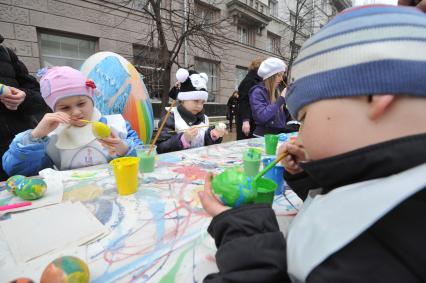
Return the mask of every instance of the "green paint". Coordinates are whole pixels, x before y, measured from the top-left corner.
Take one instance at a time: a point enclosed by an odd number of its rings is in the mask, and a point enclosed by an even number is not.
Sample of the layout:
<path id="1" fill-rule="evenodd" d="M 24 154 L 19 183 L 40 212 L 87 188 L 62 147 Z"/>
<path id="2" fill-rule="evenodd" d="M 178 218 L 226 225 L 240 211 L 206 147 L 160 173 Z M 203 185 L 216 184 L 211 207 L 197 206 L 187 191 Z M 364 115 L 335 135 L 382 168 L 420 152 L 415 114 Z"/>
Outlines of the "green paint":
<path id="1" fill-rule="evenodd" d="M 159 282 L 160 283 L 168 283 L 175 282 L 176 278 L 176 275 L 182 263 L 184 258 L 189 251 L 193 249 L 193 246 L 191 246 L 180 254 L 175 264 L 172 268 L 167 274 L 163 276 Z"/>

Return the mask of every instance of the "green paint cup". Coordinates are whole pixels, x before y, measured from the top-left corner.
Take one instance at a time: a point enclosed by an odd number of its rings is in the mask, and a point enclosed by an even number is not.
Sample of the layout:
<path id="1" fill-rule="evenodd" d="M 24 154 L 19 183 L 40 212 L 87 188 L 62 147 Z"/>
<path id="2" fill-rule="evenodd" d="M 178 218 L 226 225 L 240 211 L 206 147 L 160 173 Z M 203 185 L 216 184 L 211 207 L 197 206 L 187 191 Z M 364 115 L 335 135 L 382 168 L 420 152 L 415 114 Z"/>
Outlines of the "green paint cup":
<path id="1" fill-rule="evenodd" d="M 256 181 L 255 186 L 257 193 L 257 195 L 255 199 L 255 203 L 258 204 L 272 204 L 274 199 L 275 191 L 277 187 L 277 184 L 273 181 L 269 179 L 265 178 L 260 178 Z"/>
<path id="2" fill-rule="evenodd" d="M 278 137 L 277 135 L 267 134 L 265 136 L 264 134 L 265 144 L 265 153 L 268 155 L 275 155 L 278 142 Z"/>
<path id="3" fill-rule="evenodd" d="M 250 177 L 254 177 L 259 171 L 261 158 L 261 154 L 258 149 L 252 148 L 250 148 L 244 152 L 243 158 L 244 170 L 246 175 Z"/>
<path id="4" fill-rule="evenodd" d="M 136 147 L 136 151 L 137 155 L 140 159 L 139 164 L 139 171 L 143 173 L 149 173 L 154 171 L 155 163 L 156 150 L 156 146 L 154 146 L 150 154 L 148 154 L 150 147 L 150 145 L 141 145 Z"/>

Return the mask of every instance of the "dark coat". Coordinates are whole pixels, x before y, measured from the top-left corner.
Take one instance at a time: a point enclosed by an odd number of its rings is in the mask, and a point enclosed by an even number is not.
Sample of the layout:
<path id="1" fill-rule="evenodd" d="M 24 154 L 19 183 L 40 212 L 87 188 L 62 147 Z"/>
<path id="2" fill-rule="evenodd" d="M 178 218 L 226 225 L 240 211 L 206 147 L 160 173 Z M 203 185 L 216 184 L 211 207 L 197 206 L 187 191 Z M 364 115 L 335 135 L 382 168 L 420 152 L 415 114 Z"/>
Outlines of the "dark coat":
<path id="1" fill-rule="evenodd" d="M 426 282 L 426 217 L 426 187 L 404 200 L 345 246 L 324 260 L 309 273 L 306 282 L 324 283 L 333 282 Z M 220 272 L 205 277 L 204 283 L 221 282 L 291 282 L 287 273 L 287 263 L 293 259 L 286 257 L 286 242 L 279 228 L 273 211 L 270 206 L 260 205 L 249 205 L 236 209 L 231 209 L 213 218 L 208 230 L 217 245 L 216 261 Z M 303 167 L 306 173 L 298 178 L 286 179 L 287 183 L 300 195 L 305 198 L 305 188 L 324 188 L 323 193 L 327 193 L 342 186 L 383 177 L 387 177 L 425 163 L 426 159 L 426 134 L 392 140 L 323 160 L 307 163 Z M 309 226 L 305 230 L 309 234 Z"/>
<path id="2" fill-rule="evenodd" d="M 23 103 L 19 106 L 17 110 L 8 110 L 3 103 L 0 103 L 0 155 L 2 156 L 9 146 L 15 135 L 28 129 L 34 128 L 38 122 L 38 118 L 40 118 L 46 113 L 50 111 L 40 94 L 40 89 L 39 84 L 36 79 L 29 74 L 25 65 L 21 62 L 13 51 L 1 45 L 0 46 L 0 83 L 20 89 L 26 93 L 26 97 Z M 1 168 L 0 171 L 0 180 L 4 180 L 7 176 Z M 4 40 L 0 35 L 0 43 Z"/>
<path id="3" fill-rule="evenodd" d="M 175 120 L 173 112 L 172 112 L 167 119 L 165 124 L 162 130 L 156 143 L 157 147 L 157 151 L 159 154 L 164 153 L 182 150 L 184 149 L 181 139 L 183 133 L 175 133 Z M 199 113 L 198 115 L 194 115 L 186 110 L 183 106 L 179 105 L 177 108 L 181 116 L 189 126 L 195 126 L 205 122 L 205 116 L 203 112 Z M 205 133 L 204 141 L 204 145 L 208 145 L 217 144 L 222 142 L 222 138 L 220 138 L 215 141 L 211 138 L 211 134 L 210 133 L 213 127 L 209 127 Z M 159 120 L 158 127 L 163 123 L 164 117 Z"/>
<path id="4" fill-rule="evenodd" d="M 250 70 L 242 81 L 238 87 L 239 98 L 238 99 L 238 106 L 236 118 L 237 132 L 237 140 L 241 139 L 246 138 L 252 137 L 252 135 L 255 125 L 252 115 L 252 112 L 250 107 L 249 96 L 249 92 L 252 87 L 263 80 L 257 75 L 257 70 Z M 250 121 L 250 135 L 247 137 L 242 133 L 242 123 L 245 121 Z"/>

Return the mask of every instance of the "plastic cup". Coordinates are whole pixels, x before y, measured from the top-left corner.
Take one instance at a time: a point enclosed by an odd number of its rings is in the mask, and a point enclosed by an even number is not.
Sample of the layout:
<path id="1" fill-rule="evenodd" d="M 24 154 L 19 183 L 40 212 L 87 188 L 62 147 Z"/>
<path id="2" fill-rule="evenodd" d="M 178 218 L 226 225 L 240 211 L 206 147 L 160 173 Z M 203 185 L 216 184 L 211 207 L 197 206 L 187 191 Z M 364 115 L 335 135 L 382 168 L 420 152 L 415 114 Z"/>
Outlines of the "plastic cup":
<path id="1" fill-rule="evenodd" d="M 268 155 L 275 155 L 278 142 L 278 136 L 276 135 L 268 134 L 264 136 L 265 142 L 265 153 Z"/>
<path id="2" fill-rule="evenodd" d="M 267 178 L 272 180 L 277 184 L 277 188 L 275 192 L 275 195 L 282 195 L 284 190 L 284 180 L 283 176 L 284 172 L 284 167 L 280 165 L 277 164 L 270 170 L 266 173 L 265 172 L 264 178 Z M 261 161 L 263 162 L 263 166 L 265 167 L 275 159 L 272 158 L 265 158 Z"/>
<path id="3" fill-rule="evenodd" d="M 154 171 L 155 163 L 155 157 L 157 153 L 156 150 L 156 146 L 153 146 L 153 148 L 150 154 L 148 154 L 150 147 L 150 145 L 141 145 L 136 147 L 136 153 L 140 160 L 139 163 L 139 168 L 140 172 L 145 173 L 149 173 Z"/>
<path id="4" fill-rule="evenodd" d="M 256 188 L 257 194 L 254 202 L 257 204 L 272 204 L 274 199 L 275 191 L 277 187 L 277 184 L 273 181 L 269 179 L 265 178 L 259 178 L 256 182 L 255 186 Z"/>
<path id="5" fill-rule="evenodd" d="M 116 182 L 117 189 L 119 194 L 123 196 L 132 194 L 136 192 L 138 187 L 138 172 L 139 158 L 135 157 L 121 157 L 111 161 L 110 164 L 113 170 Z"/>
<path id="6" fill-rule="evenodd" d="M 250 148 L 244 152 L 243 159 L 244 170 L 246 175 L 252 177 L 254 177 L 259 171 L 260 166 L 261 154 L 258 150 L 253 148 Z"/>

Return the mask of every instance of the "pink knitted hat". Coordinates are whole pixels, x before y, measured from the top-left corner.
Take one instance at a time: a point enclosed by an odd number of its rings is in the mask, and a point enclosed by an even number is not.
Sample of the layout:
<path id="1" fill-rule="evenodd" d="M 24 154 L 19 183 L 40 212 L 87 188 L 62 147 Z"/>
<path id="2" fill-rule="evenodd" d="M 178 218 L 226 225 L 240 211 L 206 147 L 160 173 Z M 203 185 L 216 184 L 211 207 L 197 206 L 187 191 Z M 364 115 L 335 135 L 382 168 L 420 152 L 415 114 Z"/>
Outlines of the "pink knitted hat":
<path id="1" fill-rule="evenodd" d="M 58 66 L 44 69 L 39 72 L 39 75 L 42 75 L 40 82 L 41 93 L 47 105 L 53 110 L 57 102 L 62 98 L 76 96 L 87 96 L 94 102 L 93 96 L 95 92 L 96 87 L 93 81 L 86 78 L 82 72 L 67 66 Z"/>

